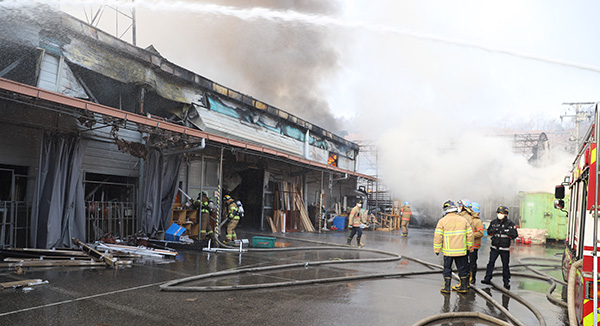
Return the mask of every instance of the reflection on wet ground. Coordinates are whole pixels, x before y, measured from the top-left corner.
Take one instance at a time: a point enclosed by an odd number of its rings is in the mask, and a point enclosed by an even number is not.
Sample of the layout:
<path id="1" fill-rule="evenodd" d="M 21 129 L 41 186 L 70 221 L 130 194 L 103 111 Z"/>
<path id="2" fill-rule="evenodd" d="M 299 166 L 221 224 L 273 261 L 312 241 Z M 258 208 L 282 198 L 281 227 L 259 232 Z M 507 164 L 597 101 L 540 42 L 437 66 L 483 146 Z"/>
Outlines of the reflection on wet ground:
<path id="1" fill-rule="evenodd" d="M 479 311 L 504 320 L 508 320 L 499 310 L 472 290 L 466 295 L 451 294 L 446 296 L 439 293 L 442 282 L 441 273 L 367 280 L 357 280 L 269 289 L 214 292 L 165 292 L 159 290 L 159 285 L 172 280 L 219 271 L 305 262 L 373 258 L 382 256 L 375 253 L 363 251 L 343 251 L 334 249 L 318 251 L 223 253 L 209 253 L 197 251 L 181 251 L 179 256 L 169 264 L 137 263 L 132 267 L 116 270 L 101 268 L 90 269 L 68 268 L 28 270 L 25 275 L 16 275 L 9 271 L 0 272 L 0 282 L 33 277 L 48 280 L 49 284 L 36 287 L 31 291 L 5 290 L 0 294 L 0 324 L 26 324 L 30 325 L 65 324 L 139 325 L 146 324 L 193 324 L 228 325 L 233 323 L 271 325 L 410 325 L 426 317 L 445 312 L 462 311 Z M 299 267 L 283 270 L 244 273 L 230 277 L 216 277 L 206 280 L 191 282 L 191 285 L 231 285 L 256 284 L 382 273 L 394 273 L 430 271 L 428 267 L 407 259 L 382 263 L 360 263 Z M 403 239 L 397 231 L 387 232 L 366 231 L 362 239 L 368 248 L 387 251 L 441 265 L 443 259 L 432 252 L 433 229 L 411 229 L 409 236 Z M 547 325 L 567 325 L 566 310 L 549 302 L 544 295 L 551 284 L 544 281 L 514 276 L 512 280 L 512 291 L 535 305 L 544 315 Z M 550 243 L 546 245 L 515 245 L 511 251 L 511 263 L 515 272 L 527 272 L 526 268 L 516 267 L 524 257 L 558 259 L 563 249 L 560 243 Z M 288 247 L 322 246 L 318 242 L 344 244 L 347 235 L 343 232 L 322 233 L 291 233 L 282 235 L 281 243 L 290 243 Z M 538 325 L 535 316 L 520 303 L 499 291 L 479 282 L 476 287 L 481 288 L 526 325 Z M 479 256 L 479 267 L 484 268 L 489 258 L 489 244 L 485 238 Z M 559 262 L 548 261 L 556 267 L 534 267 L 561 280 Z M 453 321 L 438 324 L 453 325 L 486 325 L 476 320 Z M 564 288 L 559 285 L 552 296 L 560 298 Z M 239 234 L 249 239 L 256 234 L 241 230 Z M 501 276 L 496 276 L 493 281 L 501 283 Z M 495 266 L 500 267 L 499 259 Z"/>

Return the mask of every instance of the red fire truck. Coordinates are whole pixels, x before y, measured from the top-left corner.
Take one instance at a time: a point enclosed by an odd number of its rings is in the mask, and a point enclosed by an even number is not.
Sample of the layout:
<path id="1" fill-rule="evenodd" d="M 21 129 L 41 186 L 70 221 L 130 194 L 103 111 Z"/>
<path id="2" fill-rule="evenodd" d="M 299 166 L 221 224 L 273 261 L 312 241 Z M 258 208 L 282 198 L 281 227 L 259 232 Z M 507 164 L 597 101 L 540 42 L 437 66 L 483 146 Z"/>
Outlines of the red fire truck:
<path id="1" fill-rule="evenodd" d="M 598 180 L 598 164 L 600 153 L 597 149 L 600 136 L 599 128 L 594 127 L 600 125 L 600 118 L 598 114 L 598 104 L 596 104 L 596 110 L 594 122 L 587 132 L 581 144 L 572 168 L 571 175 L 560 185 L 555 188 L 555 208 L 565 210 L 564 199 L 565 191 L 570 191 L 570 203 L 567 209 L 568 215 L 568 228 L 565 242 L 566 246 L 562 264 L 563 276 L 566 280 L 571 276 L 573 286 L 569 290 L 575 292 L 572 298 L 578 325 L 598 325 L 598 271 L 599 267 L 598 254 L 598 208 L 599 201 Z M 577 276 L 570 275 L 572 265 Z"/>

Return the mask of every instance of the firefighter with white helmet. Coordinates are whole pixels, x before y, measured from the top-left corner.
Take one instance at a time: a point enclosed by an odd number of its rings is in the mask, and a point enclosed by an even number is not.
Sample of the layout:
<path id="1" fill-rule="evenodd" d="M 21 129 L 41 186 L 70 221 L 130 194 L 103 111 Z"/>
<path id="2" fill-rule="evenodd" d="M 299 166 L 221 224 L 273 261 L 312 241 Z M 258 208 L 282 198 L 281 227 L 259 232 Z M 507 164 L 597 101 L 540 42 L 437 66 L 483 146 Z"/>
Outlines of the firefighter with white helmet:
<path id="1" fill-rule="evenodd" d="M 435 230 L 433 248 L 437 256 L 441 252 L 444 257 L 444 268 L 443 272 L 444 278 L 444 287 L 440 290 L 443 294 L 447 294 L 451 292 L 452 263 L 454 262 L 458 270 L 460 279 L 460 284 L 457 290 L 460 294 L 468 292 L 468 273 L 469 275 L 467 252 L 472 249 L 473 241 L 473 233 L 470 225 L 464 218 L 457 214 L 458 209 L 452 201 L 448 201 L 443 204 L 444 215 L 438 222 Z"/>
<path id="2" fill-rule="evenodd" d="M 409 201 L 405 201 L 403 206 L 401 208 L 401 226 L 402 232 L 401 236 L 406 237 L 408 234 L 408 227 L 410 220 L 412 216 L 412 212 Z"/>

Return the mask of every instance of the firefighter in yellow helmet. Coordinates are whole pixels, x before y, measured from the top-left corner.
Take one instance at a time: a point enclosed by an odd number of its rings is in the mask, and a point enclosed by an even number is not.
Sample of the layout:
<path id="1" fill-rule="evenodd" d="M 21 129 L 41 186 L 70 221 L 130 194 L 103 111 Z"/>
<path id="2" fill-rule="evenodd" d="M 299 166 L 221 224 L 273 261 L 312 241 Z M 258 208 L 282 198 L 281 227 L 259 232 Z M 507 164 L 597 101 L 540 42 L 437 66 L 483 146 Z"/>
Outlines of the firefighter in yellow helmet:
<path id="1" fill-rule="evenodd" d="M 408 227 L 410 220 L 412 216 L 412 211 L 410 207 L 410 205 L 408 201 L 407 200 L 401 208 L 401 226 L 402 232 L 401 236 L 406 237 L 408 234 Z"/>
<path id="2" fill-rule="evenodd" d="M 466 293 L 468 289 L 469 276 L 467 252 L 471 250 L 473 243 L 473 233 L 470 225 L 464 218 L 457 214 L 458 209 L 452 201 L 448 201 L 443 204 L 444 215 L 438 222 L 435 230 L 433 248 L 437 256 L 441 252 L 444 257 L 444 268 L 443 272 L 444 280 L 444 286 L 440 291 L 446 294 L 451 292 L 452 263 L 454 262 L 458 270 L 460 278 L 460 284 L 457 290 L 460 293 Z"/>
<path id="3" fill-rule="evenodd" d="M 229 242 L 237 240 L 237 236 L 235 232 L 235 229 L 238 224 L 240 220 L 240 216 L 238 206 L 230 195 L 225 195 L 224 199 L 227 205 L 227 216 L 229 219 L 227 226 L 226 240 Z"/>

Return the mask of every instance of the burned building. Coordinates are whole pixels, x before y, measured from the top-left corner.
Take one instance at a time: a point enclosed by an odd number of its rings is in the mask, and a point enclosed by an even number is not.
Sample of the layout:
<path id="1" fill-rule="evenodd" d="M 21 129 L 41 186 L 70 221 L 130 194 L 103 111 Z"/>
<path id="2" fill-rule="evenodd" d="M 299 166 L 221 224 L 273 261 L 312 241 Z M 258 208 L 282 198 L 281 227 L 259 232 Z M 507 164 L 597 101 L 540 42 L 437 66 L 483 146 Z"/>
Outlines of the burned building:
<path id="1" fill-rule="evenodd" d="M 206 192 L 219 204 L 226 193 L 244 202 L 246 215 L 241 227 L 266 230 L 276 211 L 288 211 L 285 230 L 290 231 L 305 229 L 298 220 L 299 209 L 292 200 L 298 195 L 305 210 L 313 214 L 321 201 L 327 209 L 352 205 L 358 178 L 373 179 L 357 172 L 359 146 L 296 116 L 259 100 L 226 87 L 171 63 L 152 47 L 144 49 L 134 46 L 53 8 L 41 6 L 24 10 L 0 9 L 0 221 L 2 225 L 0 242 L 4 246 L 69 247 L 72 237 L 93 241 L 107 232 L 122 237 L 141 231 L 147 234 L 159 234 L 168 228 L 174 203 L 196 198 L 202 192 Z M 316 213 L 311 218 L 316 227 Z"/>

